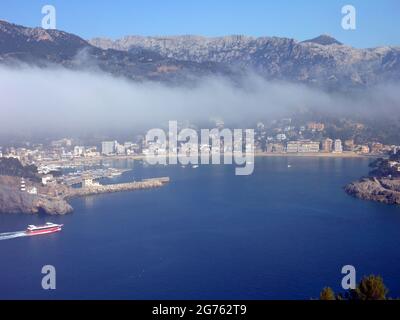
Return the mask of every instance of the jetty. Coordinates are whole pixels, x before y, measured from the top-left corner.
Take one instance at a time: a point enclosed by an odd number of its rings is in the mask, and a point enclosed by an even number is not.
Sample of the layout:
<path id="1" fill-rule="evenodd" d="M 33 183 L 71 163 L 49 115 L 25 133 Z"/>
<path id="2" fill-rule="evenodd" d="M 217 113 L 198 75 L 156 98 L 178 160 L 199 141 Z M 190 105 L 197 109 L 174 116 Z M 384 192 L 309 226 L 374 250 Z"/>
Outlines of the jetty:
<path id="1" fill-rule="evenodd" d="M 126 183 L 113 184 L 103 185 L 96 182 L 85 181 L 84 185 L 80 188 L 75 189 L 71 188 L 66 198 L 82 197 L 86 196 L 102 194 L 137 190 L 157 188 L 161 187 L 170 182 L 170 177 L 161 177 L 159 178 L 145 179 L 141 181 Z"/>

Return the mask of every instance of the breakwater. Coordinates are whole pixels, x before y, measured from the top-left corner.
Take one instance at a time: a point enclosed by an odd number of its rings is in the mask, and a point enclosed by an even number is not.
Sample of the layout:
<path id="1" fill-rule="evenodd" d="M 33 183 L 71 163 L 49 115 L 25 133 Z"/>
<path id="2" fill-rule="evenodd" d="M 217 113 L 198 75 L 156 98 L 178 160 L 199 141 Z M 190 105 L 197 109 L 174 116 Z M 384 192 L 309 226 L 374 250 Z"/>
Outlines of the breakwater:
<path id="1" fill-rule="evenodd" d="M 170 182 L 170 177 L 159 177 L 161 178 L 146 179 L 141 181 L 128 183 L 112 184 L 107 185 L 95 184 L 94 185 L 77 189 L 71 189 L 68 193 L 67 198 L 81 197 L 106 193 L 111 193 L 129 191 L 156 188 L 161 187 Z"/>

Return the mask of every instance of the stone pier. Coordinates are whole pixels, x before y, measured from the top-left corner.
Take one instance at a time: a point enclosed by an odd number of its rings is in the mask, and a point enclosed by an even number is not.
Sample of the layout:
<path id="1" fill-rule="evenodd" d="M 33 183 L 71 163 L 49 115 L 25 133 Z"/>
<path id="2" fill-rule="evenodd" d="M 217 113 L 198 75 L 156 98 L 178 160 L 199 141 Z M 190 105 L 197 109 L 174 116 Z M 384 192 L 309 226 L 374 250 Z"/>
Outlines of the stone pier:
<path id="1" fill-rule="evenodd" d="M 95 185 L 77 189 L 71 189 L 67 197 L 68 198 L 81 197 L 106 193 L 120 192 L 147 189 L 162 187 L 170 181 L 169 177 L 162 177 L 160 178 L 146 179 L 138 182 L 124 183 L 119 184 L 101 185 Z"/>

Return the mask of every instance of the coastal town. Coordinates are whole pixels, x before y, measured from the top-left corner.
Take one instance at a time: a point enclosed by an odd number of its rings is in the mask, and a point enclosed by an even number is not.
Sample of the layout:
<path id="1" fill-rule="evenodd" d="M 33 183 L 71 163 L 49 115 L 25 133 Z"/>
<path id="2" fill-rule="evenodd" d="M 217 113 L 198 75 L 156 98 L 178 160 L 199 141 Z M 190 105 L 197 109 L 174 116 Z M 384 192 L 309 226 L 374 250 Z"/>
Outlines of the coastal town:
<path id="1" fill-rule="evenodd" d="M 0 148 L 0 201 L 3 205 L 3 212 L 34 212 L 44 211 L 51 214 L 65 214 L 73 210 L 66 200 L 73 198 L 99 194 L 161 187 L 169 183 L 169 177 L 160 177 L 124 183 L 104 183 L 104 178 L 113 178 L 123 175 L 126 169 L 114 168 L 112 162 L 105 165 L 106 161 L 122 159 L 145 159 L 149 155 L 161 156 L 170 154 L 168 142 L 146 141 L 143 135 L 138 135 L 131 141 L 121 143 L 112 139 L 97 142 L 89 145 L 77 138 L 63 138 L 45 143 L 26 143 L 15 146 L 6 145 Z M 225 143 L 222 137 L 225 126 L 223 120 L 216 120 L 214 126 L 218 129 L 211 134 L 209 143 L 196 144 L 180 140 L 173 151 L 179 154 L 218 154 L 222 155 L 246 149 L 248 142 L 255 156 L 351 157 L 368 157 L 372 159 L 382 159 L 370 178 L 349 184 L 345 191 L 356 197 L 390 203 L 400 203 L 400 199 L 397 182 L 400 175 L 400 146 L 381 142 L 376 139 L 368 140 L 361 134 L 352 134 L 345 140 L 342 135 L 333 133 L 329 124 L 315 121 L 308 121 L 300 125 L 288 117 L 268 124 L 258 122 L 254 129 L 254 140 L 243 139 L 238 146 Z M 363 130 L 363 124 L 353 122 L 352 127 L 357 133 Z"/>
<path id="2" fill-rule="evenodd" d="M 343 134 L 333 132 L 324 122 L 309 121 L 300 125 L 294 124 L 293 120 L 289 118 L 275 120 L 269 125 L 260 122 L 254 127 L 255 137 L 252 147 L 255 155 L 276 155 L 345 156 L 383 156 L 400 151 L 399 145 L 385 143 L 374 139 L 369 140 L 356 133 L 363 129 L 364 125 L 360 123 L 355 123 L 351 125 L 355 133 L 347 139 L 342 139 Z M 166 155 L 169 151 L 168 142 L 146 141 L 143 135 L 134 136 L 134 142 L 128 141 L 121 143 L 112 138 L 104 141 L 99 140 L 95 143 L 88 145 L 80 139 L 70 138 L 63 138 L 45 143 L 21 143 L 17 146 L 0 146 L 0 157 L 9 158 L 15 158 L 26 164 L 34 164 L 39 168 L 39 172 L 47 174 L 55 168 L 50 164 L 56 164 L 60 166 L 74 163 L 95 161 L 101 159 L 124 158 L 128 157 L 139 158 L 149 155 Z M 198 153 L 231 153 L 236 146 L 225 144 L 223 139 L 214 134 L 210 136 L 210 143 L 194 144 L 184 141 L 178 142 L 175 152 L 182 154 L 193 152 Z M 224 121 L 216 120 L 214 125 L 221 133 L 224 128 Z M 244 148 L 244 143 L 238 149 Z M 219 143 L 215 144 L 218 139 Z"/>

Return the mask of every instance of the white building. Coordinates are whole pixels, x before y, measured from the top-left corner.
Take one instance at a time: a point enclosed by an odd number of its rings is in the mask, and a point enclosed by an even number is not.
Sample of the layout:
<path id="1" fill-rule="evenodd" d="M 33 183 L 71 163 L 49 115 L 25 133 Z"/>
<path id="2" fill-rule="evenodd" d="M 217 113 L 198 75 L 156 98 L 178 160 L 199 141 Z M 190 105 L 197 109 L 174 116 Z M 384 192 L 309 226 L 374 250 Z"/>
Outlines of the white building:
<path id="1" fill-rule="evenodd" d="M 26 190 L 26 185 L 24 180 L 22 177 L 21 181 L 20 190 L 23 192 L 27 191 Z"/>
<path id="2" fill-rule="evenodd" d="M 74 157 L 79 157 L 83 156 L 85 151 L 85 147 L 83 146 L 75 146 L 74 149 Z"/>
<path id="3" fill-rule="evenodd" d="M 340 139 L 336 139 L 334 143 L 334 152 L 337 153 L 342 153 L 343 151 L 342 141 Z"/>
<path id="4" fill-rule="evenodd" d="M 309 141 L 304 141 L 306 142 L 301 142 L 299 146 L 299 152 L 302 153 L 318 153 L 320 150 L 320 144 L 319 142 Z"/>
<path id="5" fill-rule="evenodd" d="M 117 141 L 103 141 L 102 144 L 102 154 L 104 155 L 108 155 L 115 154 L 116 151 Z"/>
<path id="6" fill-rule="evenodd" d="M 45 185 L 46 185 L 53 180 L 53 176 L 51 175 L 46 175 L 42 177 L 42 184 Z"/>
<path id="7" fill-rule="evenodd" d="M 100 155 L 98 151 L 97 152 L 97 147 L 93 146 L 91 147 L 87 147 L 85 150 L 84 156 L 87 157 L 96 157 Z"/>
<path id="8" fill-rule="evenodd" d="M 299 141 L 291 141 L 287 143 L 286 153 L 318 153 L 320 150 L 320 143 L 318 142 L 313 141 L 309 140 L 303 140 Z"/>
<path id="9" fill-rule="evenodd" d="M 27 193 L 34 195 L 36 195 L 38 192 L 36 187 L 30 187 L 32 188 L 28 188 Z"/>
<path id="10" fill-rule="evenodd" d="M 96 187 L 100 186 L 100 183 L 95 181 L 94 180 L 89 178 L 85 178 L 82 182 L 82 188 L 85 188 Z"/>
<path id="11" fill-rule="evenodd" d="M 299 142 L 297 141 L 291 141 L 287 143 L 287 145 L 286 152 L 289 153 L 295 153 L 299 152 Z"/>

